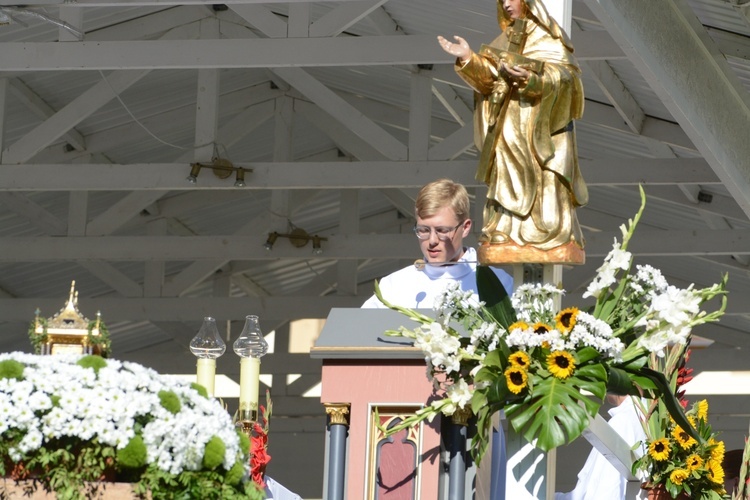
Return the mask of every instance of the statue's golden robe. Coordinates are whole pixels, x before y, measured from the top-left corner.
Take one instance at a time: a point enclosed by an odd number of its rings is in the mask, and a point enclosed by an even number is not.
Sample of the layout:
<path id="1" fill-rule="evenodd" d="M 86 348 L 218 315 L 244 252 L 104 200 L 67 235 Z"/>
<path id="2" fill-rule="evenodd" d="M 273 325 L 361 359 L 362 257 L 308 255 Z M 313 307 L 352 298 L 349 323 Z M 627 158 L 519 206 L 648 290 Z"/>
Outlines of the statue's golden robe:
<path id="1" fill-rule="evenodd" d="M 547 250 L 573 242 L 582 247 L 584 242 L 574 209 L 587 203 L 589 194 L 579 171 L 573 122 L 582 116 L 584 99 L 579 67 L 572 53 L 572 48 L 559 28 L 533 0 L 527 0 L 530 11 L 525 29 L 526 39 L 521 52 L 523 56 L 543 63 L 541 72 L 533 72 L 524 84 L 516 86 L 502 76 L 498 60 L 491 53 L 513 50 L 508 38 L 510 20 L 499 16 L 503 33 L 484 50 L 474 54 L 466 64 L 456 66 L 456 71 L 475 91 L 475 142 L 482 155 L 476 178 L 486 183 L 489 189 L 485 210 L 482 241 L 493 244 L 512 243 L 532 246 L 540 250 Z"/>

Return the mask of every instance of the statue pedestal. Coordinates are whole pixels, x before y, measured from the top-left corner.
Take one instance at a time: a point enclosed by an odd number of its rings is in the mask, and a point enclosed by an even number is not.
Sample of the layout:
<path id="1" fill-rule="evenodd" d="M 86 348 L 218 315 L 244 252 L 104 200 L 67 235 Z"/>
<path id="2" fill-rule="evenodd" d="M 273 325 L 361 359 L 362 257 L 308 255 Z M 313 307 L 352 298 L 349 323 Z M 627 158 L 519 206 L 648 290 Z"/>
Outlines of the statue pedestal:
<path id="1" fill-rule="evenodd" d="M 585 263 L 585 251 L 577 243 L 573 242 L 548 250 L 541 250 L 528 245 L 521 246 L 511 242 L 499 244 L 482 243 L 477 249 L 478 259 L 482 265 L 515 264 L 529 264 L 533 263 L 544 264 L 566 264 L 579 265 Z"/>
<path id="2" fill-rule="evenodd" d="M 490 266 L 501 264 L 584 264 L 586 260 L 586 253 L 575 241 L 546 251 L 527 245 L 517 245 L 513 243 L 497 243 L 493 244 L 483 243 L 477 248 L 477 256 L 481 265 Z"/>

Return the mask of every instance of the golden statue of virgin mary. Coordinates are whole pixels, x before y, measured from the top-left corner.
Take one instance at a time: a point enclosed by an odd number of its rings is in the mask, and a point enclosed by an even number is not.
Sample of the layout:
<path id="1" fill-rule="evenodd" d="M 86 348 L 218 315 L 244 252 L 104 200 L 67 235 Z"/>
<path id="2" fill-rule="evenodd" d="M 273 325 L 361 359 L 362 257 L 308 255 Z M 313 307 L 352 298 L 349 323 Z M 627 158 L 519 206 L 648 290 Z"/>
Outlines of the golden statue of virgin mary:
<path id="1" fill-rule="evenodd" d="M 458 74 L 475 92 L 475 143 L 481 154 L 476 177 L 488 186 L 479 253 L 480 262 L 487 264 L 519 262 L 560 263 L 581 263 L 585 260 L 584 241 L 575 210 L 588 202 L 588 192 L 579 170 L 573 121 L 582 116 L 584 100 L 580 69 L 573 55 L 573 46 L 539 0 L 497 0 L 498 20 L 503 34 L 475 53 L 460 36 L 453 42 L 438 36 L 439 42 L 445 51 L 457 57 L 455 68 Z"/>

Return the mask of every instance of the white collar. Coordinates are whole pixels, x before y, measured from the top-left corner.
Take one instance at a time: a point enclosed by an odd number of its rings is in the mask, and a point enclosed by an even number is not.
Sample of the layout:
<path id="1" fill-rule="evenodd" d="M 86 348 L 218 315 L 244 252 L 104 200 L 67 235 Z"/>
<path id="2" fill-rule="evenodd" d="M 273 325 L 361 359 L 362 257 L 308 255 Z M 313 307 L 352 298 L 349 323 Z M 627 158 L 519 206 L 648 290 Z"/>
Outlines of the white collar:
<path id="1" fill-rule="evenodd" d="M 477 258 L 475 249 L 470 247 L 468 248 L 464 247 L 464 254 L 454 263 L 443 265 L 434 265 L 426 264 L 424 268 L 425 274 L 432 279 L 459 279 L 475 271 L 476 267 Z"/>

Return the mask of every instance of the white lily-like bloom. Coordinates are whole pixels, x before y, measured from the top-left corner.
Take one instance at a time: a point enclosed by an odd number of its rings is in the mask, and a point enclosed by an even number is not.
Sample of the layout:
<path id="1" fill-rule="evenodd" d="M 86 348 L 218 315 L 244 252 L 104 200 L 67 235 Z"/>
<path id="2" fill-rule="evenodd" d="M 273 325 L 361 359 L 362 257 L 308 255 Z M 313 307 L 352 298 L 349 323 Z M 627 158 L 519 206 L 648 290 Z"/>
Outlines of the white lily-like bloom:
<path id="1" fill-rule="evenodd" d="M 597 270 L 597 275 L 587 288 L 586 292 L 583 294 L 583 298 L 592 297 L 598 298 L 604 290 L 606 290 L 616 282 L 616 273 L 620 270 L 627 270 L 630 264 L 632 257 L 631 253 L 621 249 L 620 243 L 615 239 L 612 250 L 608 254 L 603 263 Z"/>

